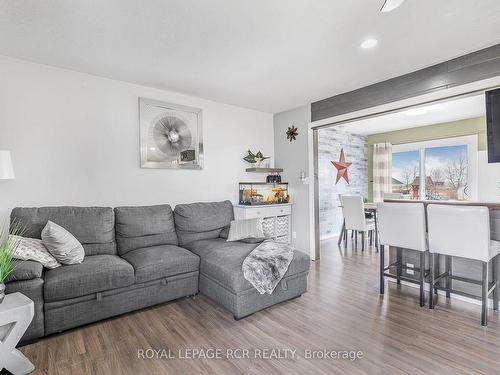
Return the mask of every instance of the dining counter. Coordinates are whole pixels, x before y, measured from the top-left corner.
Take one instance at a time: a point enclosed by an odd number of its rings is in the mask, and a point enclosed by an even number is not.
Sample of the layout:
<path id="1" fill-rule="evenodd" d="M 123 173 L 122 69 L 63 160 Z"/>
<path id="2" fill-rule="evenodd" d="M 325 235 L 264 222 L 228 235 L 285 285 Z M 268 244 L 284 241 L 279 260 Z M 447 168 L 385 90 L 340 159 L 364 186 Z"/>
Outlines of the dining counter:
<path id="1" fill-rule="evenodd" d="M 438 200 L 421 200 L 399 199 L 387 199 L 383 202 L 407 203 L 422 203 L 426 206 L 430 204 L 450 205 L 471 206 L 485 206 L 491 209 L 500 209 L 500 202 L 494 202 L 472 201 L 464 201 L 448 200 L 444 201 Z"/>

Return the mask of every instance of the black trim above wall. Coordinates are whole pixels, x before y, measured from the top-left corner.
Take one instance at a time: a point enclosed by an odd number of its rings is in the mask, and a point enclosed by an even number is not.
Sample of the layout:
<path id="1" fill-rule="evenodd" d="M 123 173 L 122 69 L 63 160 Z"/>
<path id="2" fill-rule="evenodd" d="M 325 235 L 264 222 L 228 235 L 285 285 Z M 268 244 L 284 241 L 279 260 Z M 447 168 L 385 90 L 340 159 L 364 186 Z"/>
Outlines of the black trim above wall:
<path id="1" fill-rule="evenodd" d="M 444 89 L 493 77 L 500 76 L 500 43 L 493 46 L 423 69 L 358 89 L 315 102 L 311 104 L 311 113 L 312 121 L 316 121 L 404 99 L 425 94 Z"/>

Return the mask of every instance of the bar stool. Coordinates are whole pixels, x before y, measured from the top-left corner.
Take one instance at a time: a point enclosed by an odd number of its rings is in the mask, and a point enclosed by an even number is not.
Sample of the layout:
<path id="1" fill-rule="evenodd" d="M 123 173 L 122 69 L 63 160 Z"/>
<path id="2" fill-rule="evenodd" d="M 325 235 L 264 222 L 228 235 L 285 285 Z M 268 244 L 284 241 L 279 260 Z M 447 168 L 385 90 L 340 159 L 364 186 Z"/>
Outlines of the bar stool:
<path id="1" fill-rule="evenodd" d="M 456 280 L 481 285 L 481 299 L 482 303 L 481 326 L 487 326 L 487 320 L 488 297 L 493 291 L 493 307 L 497 312 L 499 307 L 498 292 L 498 261 L 497 256 L 500 252 L 500 242 L 490 240 L 490 224 L 489 211 L 488 207 L 472 206 L 460 206 L 429 204 L 427 208 L 430 260 L 430 295 L 429 308 L 434 308 L 433 293 L 434 289 L 446 291 L 447 297 L 452 293 L 478 299 L 478 296 L 453 289 L 452 281 Z M 443 274 L 435 276 L 434 263 L 436 253 L 450 257 L 458 257 L 480 261 L 482 265 L 482 276 L 481 281 L 469 278 L 455 276 L 449 265 L 452 261 L 447 261 L 448 266 Z M 491 260 L 492 265 L 493 283 L 489 282 L 488 268 Z M 441 286 L 439 282 L 442 278 L 446 280 L 446 286 Z"/>
<path id="2" fill-rule="evenodd" d="M 420 306 L 425 306 L 425 294 L 424 283 L 426 275 L 425 266 L 425 254 L 428 249 L 426 234 L 426 230 L 425 209 L 423 203 L 384 203 L 377 203 L 378 224 L 380 247 L 380 294 L 384 294 L 384 286 L 385 277 L 396 278 L 399 285 L 401 280 L 420 285 Z M 415 250 L 420 253 L 420 263 L 419 268 L 413 268 L 403 265 L 402 254 L 402 248 Z M 395 262 L 385 266 L 385 246 L 392 246 L 397 248 L 397 257 Z M 402 275 L 403 269 L 408 269 L 419 273 L 419 279 L 416 280 Z M 396 266 L 396 275 L 385 272 Z"/>
<path id="3" fill-rule="evenodd" d="M 363 198 L 359 195 L 342 195 L 341 197 L 342 209 L 345 222 L 344 231 L 345 246 L 347 246 L 347 231 L 351 230 L 356 232 L 355 241 L 355 245 L 357 249 L 357 232 L 361 232 L 362 236 L 362 251 L 365 247 L 365 233 L 370 233 L 370 243 L 372 242 L 373 236 L 373 232 L 375 229 L 375 223 L 374 219 L 366 219 Z"/>

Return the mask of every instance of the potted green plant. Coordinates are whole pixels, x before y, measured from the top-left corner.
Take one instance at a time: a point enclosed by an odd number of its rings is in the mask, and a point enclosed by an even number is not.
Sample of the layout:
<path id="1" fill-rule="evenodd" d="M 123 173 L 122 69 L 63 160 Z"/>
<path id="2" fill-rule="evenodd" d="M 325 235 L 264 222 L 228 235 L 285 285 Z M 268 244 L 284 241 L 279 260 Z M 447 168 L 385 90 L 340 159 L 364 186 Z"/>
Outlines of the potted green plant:
<path id="1" fill-rule="evenodd" d="M 22 233 L 20 226 L 16 223 L 9 225 L 5 222 L 0 229 L 0 303 L 2 303 L 5 296 L 5 286 L 4 282 L 9 274 L 14 270 L 16 262 L 14 258 L 14 254 L 19 243 L 19 237 Z"/>
<path id="2" fill-rule="evenodd" d="M 248 154 L 242 159 L 249 163 L 257 167 L 260 167 L 262 162 L 265 160 L 270 158 L 271 157 L 266 157 L 261 153 L 263 152 L 259 151 L 255 154 L 254 154 L 249 150 L 248 149 Z"/>

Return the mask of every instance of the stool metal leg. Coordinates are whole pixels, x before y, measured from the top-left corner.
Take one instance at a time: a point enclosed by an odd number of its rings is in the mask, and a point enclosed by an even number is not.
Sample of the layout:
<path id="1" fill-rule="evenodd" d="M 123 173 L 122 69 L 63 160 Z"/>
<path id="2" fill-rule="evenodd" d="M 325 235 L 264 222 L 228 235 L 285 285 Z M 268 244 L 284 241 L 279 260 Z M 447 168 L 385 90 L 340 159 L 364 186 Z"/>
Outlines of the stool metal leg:
<path id="1" fill-rule="evenodd" d="M 397 265 L 397 285 L 401 285 L 401 281 L 400 277 L 402 276 L 402 249 L 398 247 L 396 251 Z"/>
<path id="2" fill-rule="evenodd" d="M 425 291 L 424 284 L 425 264 L 425 253 L 421 251 L 420 258 L 420 305 L 422 308 L 425 304 Z"/>
<path id="3" fill-rule="evenodd" d="M 358 232 L 356 229 L 355 233 L 355 237 L 354 240 L 355 244 L 355 248 L 357 249 L 358 239 Z"/>
<path id="4" fill-rule="evenodd" d="M 451 286 L 451 280 L 452 282 L 451 275 L 452 277 L 451 268 L 451 256 L 445 256 L 445 271 L 447 274 L 446 282 L 446 286 L 447 290 L 446 291 L 446 298 L 450 298 L 451 296 L 450 292 Z"/>
<path id="5" fill-rule="evenodd" d="M 384 252 L 385 246 L 381 244 L 380 249 L 380 294 L 384 294 L 384 277 L 385 259 Z"/>
<path id="6" fill-rule="evenodd" d="M 482 262 L 482 304 L 481 321 L 481 325 L 483 326 L 487 326 L 488 292 L 489 277 L 488 276 L 488 262 Z"/>
<path id="7" fill-rule="evenodd" d="M 362 240 L 362 251 L 366 250 L 365 249 L 365 232 L 362 232 L 361 238 Z"/>
<path id="8" fill-rule="evenodd" d="M 372 246 L 373 242 L 373 230 L 370 230 L 369 233 L 369 245 Z"/>
<path id="9" fill-rule="evenodd" d="M 434 279 L 435 271 L 434 260 L 435 258 L 434 253 L 429 253 L 429 277 L 430 275 L 429 282 L 430 283 L 429 290 L 429 308 L 432 309 L 434 308 Z"/>
<path id="10" fill-rule="evenodd" d="M 497 283 L 493 291 L 493 308 L 495 311 L 499 311 L 499 286 L 498 284 L 500 279 L 499 276 L 499 255 L 492 259 L 492 261 L 493 283 Z"/>
<path id="11" fill-rule="evenodd" d="M 440 258 L 441 258 L 439 254 L 436 254 L 434 258 L 434 262 L 435 272 L 436 272 L 435 274 L 439 275 L 440 273 Z M 437 288 L 434 288 L 434 294 L 437 295 L 438 295 L 438 291 Z"/>

